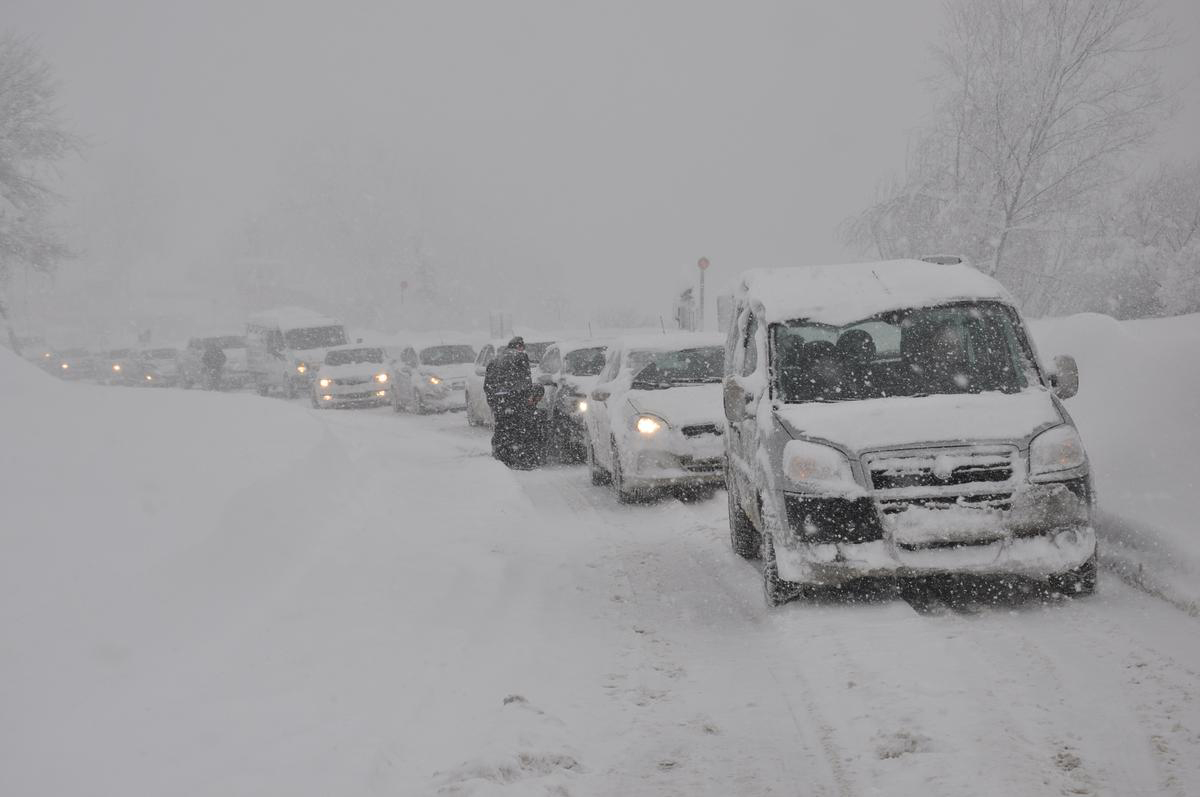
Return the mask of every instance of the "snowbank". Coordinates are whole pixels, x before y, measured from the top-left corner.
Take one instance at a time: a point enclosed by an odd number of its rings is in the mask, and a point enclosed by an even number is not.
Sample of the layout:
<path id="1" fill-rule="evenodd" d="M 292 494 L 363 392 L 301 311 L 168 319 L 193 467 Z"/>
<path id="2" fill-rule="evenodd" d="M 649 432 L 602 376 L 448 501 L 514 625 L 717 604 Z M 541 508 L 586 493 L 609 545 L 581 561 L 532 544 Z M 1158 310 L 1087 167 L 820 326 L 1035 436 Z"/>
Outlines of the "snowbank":
<path id="1" fill-rule="evenodd" d="M 1119 322 L 1104 315 L 1085 314 L 1031 322 L 1042 360 L 1049 363 L 1056 354 L 1073 354 L 1080 365 L 1080 393 L 1065 404 L 1081 430 L 1093 467 L 1101 511 L 1098 528 L 1102 541 L 1102 556 L 1109 567 L 1195 613 L 1200 605 L 1200 533 L 1195 502 L 1200 480 L 1200 314 L 1164 319 Z"/>

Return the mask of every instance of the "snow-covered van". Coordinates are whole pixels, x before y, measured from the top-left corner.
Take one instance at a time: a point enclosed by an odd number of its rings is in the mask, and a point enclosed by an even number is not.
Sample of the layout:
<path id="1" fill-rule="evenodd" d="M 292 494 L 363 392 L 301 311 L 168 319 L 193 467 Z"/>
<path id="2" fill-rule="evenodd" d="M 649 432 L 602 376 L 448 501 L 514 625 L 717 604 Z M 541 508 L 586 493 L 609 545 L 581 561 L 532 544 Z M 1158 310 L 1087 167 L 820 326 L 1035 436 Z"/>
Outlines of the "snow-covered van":
<path id="1" fill-rule="evenodd" d="M 280 308 L 255 314 L 248 320 L 246 332 L 247 364 L 253 383 L 261 395 L 266 395 L 274 389 L 291 398 L 309 391 L 316 366 L 323 361 L 328 349 L 348 343 L 343 325 L 339 322 L 303 308 Z"/>
<path id="2" fill-rule="evenodd" d="M 726 344 L 724 393 L 729 514 L 732 547 L 745 558 L 762 556 L 766 601 L 774 606 L 800 594 L 806 585 L 835 584 L 866 576 L 952 573 L 1016 575 L 1048 580 L 1063 593 L 1090 593 L 1096 582 L 1096 537 L 1089 520 L 1093 494 L 1084 446 L 1062 401 L 1078 391 L 1078 371 L 1072 357 L 1059 356 L 1049 371 L 1042 366 L 1013 300 L 998 282 L 969 267 L 900 259 L 888 262 L 751 271 L 741 276 Z"/>

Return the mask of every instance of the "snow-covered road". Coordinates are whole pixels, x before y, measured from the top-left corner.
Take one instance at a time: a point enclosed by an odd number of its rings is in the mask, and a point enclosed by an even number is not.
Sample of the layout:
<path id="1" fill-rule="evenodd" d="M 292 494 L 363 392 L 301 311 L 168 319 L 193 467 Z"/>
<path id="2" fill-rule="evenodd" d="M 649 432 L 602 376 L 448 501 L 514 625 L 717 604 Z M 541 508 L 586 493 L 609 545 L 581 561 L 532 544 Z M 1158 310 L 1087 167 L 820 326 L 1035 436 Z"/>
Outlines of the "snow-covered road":
<path id="1" fill-rule="evenodd" d="M 882 588 L 875 593 L 765 609 L 757 569 L 729 552 L 723 492 L 700 501 L 621 506 L 579 466 L 512 473 L 489 458 L 486 432 L 467 427 L 463 416 L 399 417 L 386 410 L 322 412 L 257 398 L 69 386 L 60 390 L 64 403 L 81 397 L 121 435 L 122 405 L 140 423 L 176 411 L 217 418 L 253 450 L 264 406 L 280 418 L 270 444 L 303 435 L 310 445 L 287 445 L 287 464 L 270 473 L 239 453 L 232 477 L 202 452 L 206 430 L 170 434 L 161 446 L 180 460 L 130 464 L 128 509 L 122 519 L 13 494 L 12 511 L 38 521 L 1 538 L 0 789 L 2 794 L 757 795 L 1194 795 L 1200 793 L 1200 621 L 1109 576 L 1092 599 L 1065 601 L 1032 591 L 1002 595 Z M 178 506 L 165 485 L 212 482 L 213 517 Z M 106 450 L 105 439 L 79 425 L 82 457 Z"/>

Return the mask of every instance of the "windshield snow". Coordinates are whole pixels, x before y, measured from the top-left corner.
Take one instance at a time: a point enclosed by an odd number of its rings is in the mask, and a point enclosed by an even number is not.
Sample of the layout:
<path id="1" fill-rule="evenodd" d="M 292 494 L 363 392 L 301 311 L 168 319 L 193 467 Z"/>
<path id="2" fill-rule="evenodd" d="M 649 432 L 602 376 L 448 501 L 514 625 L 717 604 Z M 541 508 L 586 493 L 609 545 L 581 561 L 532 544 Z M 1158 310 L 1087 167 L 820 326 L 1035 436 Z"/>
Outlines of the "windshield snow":
<path id="1" fill-rule="evenodd" d="M 578 376 L 595 376 L 599 374 L 605 363 L 606 347 L 596 347 L 594 348 L 580 349 L 567 353 L 564 358 L 564 372 L 569 375 Z"/>
<path id="2" fill-rule="evenodd" d="M 365 363 L 383 363 L 383 351 L 378 348 L 362 348 L 358 349 L 330 351 L 326 355 L 324 364 L 332 366 Z"/>
<path id="3" fill-rule="evenodd" d="M 334 347 L 347 344 L 346 335 L 343 326 L 337 326 L 330 326 L 292 329 L 285 332 L 284 336 L 287 347 L 296 350 L 303 350 Z"/>
<path id="4" fill-rule="evenodd" d="M 772 326 L 772 353 L 777 394 L 784 402 L 843 401 L 894 396 L 1020 391 L 1037 379 L 1032 354 L 1014 312 L 1000 303 L 968 303 L 892 312 L 841 327 L 800 321 Z"/>
<path id="5" fill-rule="evenodd" d="M 724 357 L 724 349 L 720 347 L 706 347 L 669 351 L 633 351 L 629 357 L 630 365 L 636 379 L 663 384 L 679 384 L 717 382 L 722 380 Z"/>
<path id="6" fill-rule="evenodd" d="M 467 345 L 442 345 L 423 349 L 420 354 L 420 360 L 423 365 L 438 366 L 473 363 L 476 357 L 476 353 L 472 347 Z"/>

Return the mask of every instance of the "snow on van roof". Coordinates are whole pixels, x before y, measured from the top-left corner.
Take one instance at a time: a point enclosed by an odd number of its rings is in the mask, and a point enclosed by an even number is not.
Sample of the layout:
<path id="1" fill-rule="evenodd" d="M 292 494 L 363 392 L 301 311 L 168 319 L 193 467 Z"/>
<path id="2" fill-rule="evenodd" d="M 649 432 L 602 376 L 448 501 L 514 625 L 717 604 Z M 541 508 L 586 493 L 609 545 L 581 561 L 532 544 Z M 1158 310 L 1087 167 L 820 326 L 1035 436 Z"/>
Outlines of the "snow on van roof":
<path id="1" fill-rule="evenodd" d="M 248 319 L 249 323 L 265 326 L 277 326 L 282 330 L 310 327 L 333 326 L 340 326 L 341 322 L 306 308 L 298 307 L 281 307 L 252 314 Z"/>
<path id="2" fill-rule="evenodd" d="M 749 270 L 742 275 L 738 294 L 762 304 L 767 323 L 804 319 L 835 325 L 848 324 L 886 311 L 968 300 L 995 300 L 1014 306 L 1014 300 L 997 281 L 971 267 L 963 265 L 941 265 L 908 259 L 864 263 Z"/>
<path id="3" fill-rule="evenodd" d="M 619 338 L 617 342 L 625 350 L 656 351 L 666 351 L 713 346 L 723 347 L 725 342 L 725 336 L 718 333 L 684 332 L 671 332 L 664 334 L 644 334 L 632 335 Z"/>

